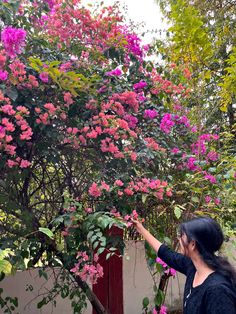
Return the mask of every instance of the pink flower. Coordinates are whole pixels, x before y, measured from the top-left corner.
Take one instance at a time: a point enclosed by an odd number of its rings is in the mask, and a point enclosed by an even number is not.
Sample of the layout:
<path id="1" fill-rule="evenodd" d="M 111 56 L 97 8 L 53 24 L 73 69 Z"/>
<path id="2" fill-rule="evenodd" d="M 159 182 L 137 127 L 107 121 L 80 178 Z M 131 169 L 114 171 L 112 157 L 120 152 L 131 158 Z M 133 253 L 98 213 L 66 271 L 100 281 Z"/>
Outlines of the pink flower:
<path id="1" fill-rule="evenodd" d="M 10 26 L 7 27 L 2 30 L 1 35 L 1 40 L 3 43 L 6 53 L 12 58 L 16 57 L 16 56 L 22 52 L 25 45 L 26 31 L 20 28 L 21 29 L 14 28 Z"/>
<path id="2" fill-rule="evenodd" d="M 132 152 L 130 158 L 131 156 L 131 159 L 132 161 L 136 161 L 137 159 L 137 154 L 134 152 Z"/>
<path id="3" fill-rule="evenodd" d="M 101 191 L 98 187 L 96 183 L 94 182 L 89 189 L 89 194 L 94 197 L 96 198 L 100 196 L 101 196 Z"/>
<path id="4" fill-rule="evenodd" d="M 110 190 L 110 186 L 103 181 L 102 180 L 101 185 L 102 189 L 106 190 L 108 193 Z"/>
<path id="5" fill-rule="evenodd" d="M 159 314 L 167 314 L 167 307 L 163 305 L 162 305 L 160 309 L 160 310 Z"/>
<path id="6" fill-rule="evenodd" d="M 20 162 L 20 168 L 28 168 L 31 164 L 29 161 L 22 159 Z"/>
<path id="7" fill-rule="evenodd" d="M 125 194 L 131 196 L 135 193 L 134 192 L 128 188 L 127 187 L 124 191 Z"/>
<path id="8" fill-rule="evenodd" d="M 191 129 L 191 132 L 196 133 L 197 131 L 197 126 L 193 126 Z"/>
<path id="9" fill-rule="evenodd" d="M 171 268 L 169 268 L 167 269 L 163 272 L 170 276 L 173 276 L 173 278 L 176 274 L 177 273 L 175 269 Z"/>
<path id="10" fill-rule="evenodd" d="M 91 208 L 85 208 L 85 210 L 84 208 L 85 212 L 90 213 L 94 210 Z"/>
<path id="11" fill-rule="evenodd" d="M 72 96 L 70 92 L 66 92 L 65 94 L 64 92 L 64 100 L 68 106 L 74 103 L 73 98 L 72 100 Z"/>
<path id="12" fill-rule="evenodd" d="M 8 76 L 8 72 L 4 71 L 0 71 L 0 80 L 5 81 L 7 80 Z"/>
<path id="13" fill-rule="evenodd" d="M 133 220 L 134 218 L 135 220 L 138 219 L 138 214 L 136 210 L 133 210 L 132 213 Z"/>
<path id="14" fill-rule="evenodd" d="M 120 187 L 124 185 L 124 183 L 120 180 L 116 180 L 114 183 L 114 185 L 119 186 L 120 186 Z"/>
<path id="15" fill-rule="evenodd" d="M 49 112 L 49 113 L 53 115 L 54 114 L 55 114 L 57 108 L 51 103 L 47 103 L 44 105 L 44 109 L 45 107 Z"/>
<path id="16" fill-rule="evenodd" d="M 207 195 L 206 197 L 205 195 L 205 202 L 208 203 L 211 201 L 211 197 Z"/>
<path id="17" fill-rule="evenodd" d="M 222 202 L 221 201 L 219 198 L 215 198 L 214 201 L 215 204 L 218 205 Z"/>
<path id="18" fill-rule="evenodd" d="M 47 72 L 42 72 L 42 74 L 41 72 L 39 76 L 41 80 L 42 81 L 45 83 L 48 83 L 49 77 L 49 76 Z"/>
<path id="19" fill-rule="evenodd" d="M 95 130 L 93 130 L 85 135 L 89 138 L 95 138 L 93 139 L 97 138 L 98 134 Z"/>
<path id="20" fill-rule="evenodd" d="M 14 161 L 9 159 L 8 161 L 7 159 L 7 165 L 10 169 L 11 168 L 17 165 L 17 162 Z"/>

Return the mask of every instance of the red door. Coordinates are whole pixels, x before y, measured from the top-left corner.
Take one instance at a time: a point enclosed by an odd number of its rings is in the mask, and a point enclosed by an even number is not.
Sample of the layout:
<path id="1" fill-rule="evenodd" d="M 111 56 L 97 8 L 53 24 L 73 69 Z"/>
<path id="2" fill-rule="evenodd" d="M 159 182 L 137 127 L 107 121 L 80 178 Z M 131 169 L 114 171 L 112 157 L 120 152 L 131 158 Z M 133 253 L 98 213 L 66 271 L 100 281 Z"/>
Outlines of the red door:
<path id="1" fill-rule="evenodd" d="M 118 257 L 117 255 L 114 255 L 106 261 L 106 253 L 104 253 L 99 256 L 99 262 L 103 267 L 104 274 L 103 278 L 99 279 L 97 284 L 93 285 L 93 290 L 101 302 L 108 312 L 110 314 L 124 314 L 123 307 L 123 266 L 122 257 Z M 112 228 L 112 233 L 116 235 L 122 236 L 123 234 L 121 229 L 117 228 Z M 93 314 L 97 314 L 95 310 L 93 310 Z"/>

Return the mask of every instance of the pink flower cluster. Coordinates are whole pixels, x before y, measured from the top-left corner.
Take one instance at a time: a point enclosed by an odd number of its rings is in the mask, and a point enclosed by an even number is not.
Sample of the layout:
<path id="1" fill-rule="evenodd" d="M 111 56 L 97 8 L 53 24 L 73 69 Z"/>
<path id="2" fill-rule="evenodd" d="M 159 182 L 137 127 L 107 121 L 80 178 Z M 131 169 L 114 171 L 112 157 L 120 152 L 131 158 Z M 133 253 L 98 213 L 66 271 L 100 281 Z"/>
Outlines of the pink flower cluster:
<path id="1" fill-rule="evenodd" d="M 140 45 L 141 41 L 136 34 L 131 34 L 127 28 L 120 23 L 123 19 L 123 17 L 115 7 L 108 6 L 103 8 L 99 13 L 92 15 L 89 9 L 85 9 L 79 0 L 73 2 L 75 6 L 67 6 L 65 7 L 58 4 L 54 5 L 48 15 L 43 19 L 35 19 L 35 25 L 40 28 L 44 28 L 47 38 L 53 42 L 58 41 L 58 47 L 60 47 L 62 43 L 69 47 L 73 43 L 79 42 L 90 53 L 96 52 L 97 55 L 106 51 L 112 46 L 119 49 L 123 49 L 126 62 L 130 61 L 129 54 L 133 55 L 141 61 L 145 50 Z M 108 73 L 108 76 L 116 76 L 121 74 L 117 73 Z M 98 57 L 97 60 L 93 60 L 94 63 L 101 62 Z"/>
<path id="2" fill-rule="evenodd" d="M 165 305 L 161 305 L 160 311 L 158 312 L 155 308 L 152 310 L 152 314 L 167 314 L 167 307 Z"/>
<path id="3" fill-rule="evenodd" d="M 153 83 L 153 88 L 150 90 L 152 94 L 156 95 L 160 93 L 162 91 L 166 92 L 166 93 L 174 96 L 175 95 L 181 95 L 187 97 L 188 97 L 190 91 L 191 90 L 185 87 L 181 84 L 177 85 L 174 84 L 170 81 L 162 78 L 162 76 L 154 69 L 153 68 L 151 75 L 151 76 Z"/>
<path id="4" fill-rule="evenodd" d="M 144 138 L 144 140 L 146 144 L 147 147 L 152 150 L 156 151 L 160 151 L 165 152 L 166 150 L 164 148 L 160 147 L 158 143 L 152 138 L 150 137 L 146 137 L 148 138 Z"/>
<path id="5" fill-rule="evenodd" d="M 158 257 L 156 258 L 156 262 L 162 266 L 164 270 L 164 273 L 170 276 L 175 276 L 176 274 L 176 270 L 172 268 L 169 268 L 167 264 Z"/>
<path id="6" fill-rule="evenodd" d="M 168 183 L 165 181 L 161 181 L 157 179 L 153 179 L 145 178 L 140 179 L 136 178 L 126 184 L 126 186 L 122 186 L 122 188 L 117 191 L 118 196 L 122 196 L 124 195 L 131 196 L 135 194 L 136 193 L 144 193 L 152 195 L 157 198 L 161 200 L 163 199 L 163 196 L 165 192 L 167 196 L 172 196 L 172 190 L 169 186 L 168 188 Z M 117 181 L 115 181 L 115 185 L 117 185 Z M 121 183 L 120 181 L 119 179 L 119 183 Z"/>
<path id="7" fill-rule="evenodd" d="M 78 252 L 77 255 L 78 263 L 75 264 L 75 265 L 70 271 L 81 278 L 84 282 L 85 281 L 89 280 L 91 284 L 96 284 L 98 279 L 103 277 L 104 273 L 103 272 L 103 268 L 98 262 L 98 255 L 94 253 L 93 260 L 89 262 L 89 257 L 86 252 Z"/>
<path id="8" fill-rule="evenodd" d="M 1 33 L 1 41 L 3 42 L 4 48 L 6 52 L 10 58 L 14 58 L 23 51 L 23 47 L 25 46 L 26 32 L 26 31 L 20 28 L 21 29 L 14 28 L 10 26 L 4 28 Z"/>
<path id="9" fill-rule="evenodd" d="M 0 113 L 2 113 L 2 117 L 0 120 L 0 150 L 6 154 L 11 156 L 11 158 L 15 157 L 15 159 L 7 159 L 7 166 L 11 168 L 15 166 L 19 166 L 21 168 L 25 168 L 29 167 L 31 163 L 28 161 L 19 157 L 15 156 L 16 152 L 16 143 L 13 142 L 15 138 L 14 133 L 16 129 L 17 131 L 20 141 L 27 141 L 31 140 L 33 133 L 31 128 L 28 123 L 24 117 L 29 115 L 29 111 L 26 107 L 22 106 L 17 106 L 15 110 L 11 104 L 11 103 L 9 98 L 5 98 L 3 94 L 0 91 L 0 104 L 3 103 L 0 107 Z"/>
<path id="10" fill-rule="evenodd" d="M 221 202 L 220 198 L 218 198 L 212 199 L 212 197 L 208 195 L 205 196 L 205 201 L 206 203 L 210 203 L 212 201 L 216 204 L 214 205 L 219 205 Z"/>
<path id="11" fill-rule="evenodd" d="M 77 148 L 81 145 L 85 145 L 89 142 L 98 139 L 101 151 L 105 153 L 111 153 L 116 158 L 123 158 L 127 157 L 135 161 L 137 156 L 131 144 L 136 137 L 137 139 L 137 134 L 134 130 L 139 120 L 134 115 L 127 113 L 127 112 L 131 106 L 137 112 L 139 104 L 136 98 L 137 94 L 133 92 L 126 92 L 119 94 L 114 94 L 109 101 L 101 104 L 101 110 L 99 113 L 92 116 L 90 126 L 86 126 L 80 129 L 76 129 L 76 132 L 72 132 L 70 128 L 66 129 L 70 136 L 66 140 L 67 143 L 73 144 L 73 147 Z M 87 108 L 97 113 L 98 104 L 92 100 L 86 104 L 86 108 Z M 122 145 L 122 152 L 120 149 L 120 141 L 129 139 L 129 145 Z M 99 137 L 103 134 L 103 137 Z"/>
<path id="12" fill-rule="evenodd" d="M 111 192 L 114 188 L 118 196 L 132 196 L 137 193 L 144 193 L 152 195 L 162 201 L 164 193 L 168 196 L 172 196 L 172 188 L 168 187 L 168 183 L 165 181 L 161 181 L 157 179 L 152 179 L 144 178 L 140 179 L 136 178 L 126 184 L 126 185 L 119 179 L 114 182 L 114 186 L 112 188 L 107 184 L 103 180 L 100 185 L 94 182 L 92 184 L 89 188 L 89 193 L 92 197 L 97 198 L 101 196 L 104 191 Z"/>
<path id="13" fill-rule="evenodd" d="M 94 182 L 92 184 L 89 189 L 89 193 L 92 197 L 97 198 L 101 196 L 103 191 L 105 190 L 105 191 L 109 192 L 110 190 L 110 186 L 103 181 L 102 181 L 100 185 L 98 187 L 98 184 Z"/>
<path id="14" fill-rule="evenodd" d="M 131 214 L 130 215 L 126 215 L 125 214 L 124 219 L 127 223 L 127 227 L 129 227 L 133 226 L 132 218 L 134 220 L 138 220 L 139 218 L 139 216 L 136 210 L 133 210 Z M 140 218 L 142 219 L 139 221 L 143 222 L 145 221 L 144 218 Z"/>

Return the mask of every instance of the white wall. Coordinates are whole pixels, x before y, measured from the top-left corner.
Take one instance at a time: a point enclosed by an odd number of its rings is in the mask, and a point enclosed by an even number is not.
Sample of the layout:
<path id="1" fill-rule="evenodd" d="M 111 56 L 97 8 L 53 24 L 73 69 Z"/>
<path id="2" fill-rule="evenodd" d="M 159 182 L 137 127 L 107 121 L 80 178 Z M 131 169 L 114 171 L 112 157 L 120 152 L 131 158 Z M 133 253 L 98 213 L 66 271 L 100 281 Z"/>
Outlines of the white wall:
<path id="1" fill-rule="evenodd" d="M 145 255 L 144 242 L 142 241 L 136 242 L 130 240 L 127 246 L 126 253 L 124 259 L 124 275 L 123 279 L 124 289 L 124 314 L 136 314 L 141 313 L 142 305 L 142 301 L 144 297 L 149 297 L 150 301 L 154 297 L 153 290 L 153 281 L 151 276 L 145 259 Z M 166 304 L 168 308 L 177 309 L 182 307 L 182 297 L 184 284 L 185 280 L 184 276 L 178 274 L 175 278 L 171 278 L 169 282 L 166 298 Z M 156 278 L 158 283 L 158 276 L 157 278 Z"/>
<path id="2" fill-rule="evenodd" d="M 19 272 L 14 276 L 6 277 L 3 282 L 0 282 L 0 286 L 4 288 L 5 295 L 17 296 L 19 301 L 19 307 L 18 312 L 21 314 L 48 314 L 52 313 L 61 314 L 73 313 L 69 301 L 60 297 L 57 298 L 57 307 L 53 309 L 52 305 L 45 306 L 41 309 L 37 309 L 36 305 L 41 299 L 37 298 L 38 295 L 41 295 L 47 291 L 52 286 L 53 276 L 50 270 L 48 276 L 49 280 L 45 282 L 45 279 L 39 277 L 38 270 L 31 270 L 33 271 Z M 137 314 L 141 313 L 142 305 L 142 299 L 146 296 L 151 299 L 153 296 L 153 282 L 150 274 L 148 270 L 145 258 L 144 243 L 143 241 L 136 242 L 130 241 L 127 246 L 123 263 L 124 307 L 124 314 Z M 168 290 L 166 302 L 168 306 L 181 305 L 182 301 L 180 299 L 182 292 L 181 292 L 183 285 L 183 277 L 179 277 L 171 279 Z M 26 291 L 27 284 L 34 287 L 34 291 Z M 92 314 L 91 306 L 89 305 L 88 309 L 83 313 L 88 314 Z"/>

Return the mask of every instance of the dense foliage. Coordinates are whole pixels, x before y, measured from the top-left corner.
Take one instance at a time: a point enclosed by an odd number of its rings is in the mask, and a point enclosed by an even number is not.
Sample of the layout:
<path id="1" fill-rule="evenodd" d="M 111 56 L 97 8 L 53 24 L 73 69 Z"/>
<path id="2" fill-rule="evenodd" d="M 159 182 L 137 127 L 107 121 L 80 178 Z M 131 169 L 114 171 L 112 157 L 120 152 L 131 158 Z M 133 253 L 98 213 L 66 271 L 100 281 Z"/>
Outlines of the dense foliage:
<path id="1" fill-rule="evenodd" d="M 117 7 L 99 7 L 85 8 L 79 0 L 23 1 L 8 1 L 0 3 L 1 27 L 0 73 L 0 210 L 1 214 L 0 227 L 1 247 L 0 266 L 3 273 L 40 266 L 39 276 L 47 277 L 45 267 L 60 267 L 60 275 L 56 277 L 53 289 L 38 302 L 39 308 L 55 299 L 58 294 L 71 299 L 74 313 L 80 313 L 86 304 L 86 296 L 99 313 L 107 313 L 88 285 L 88 281 L 94 284 L 103 276 L 103 269 L 99 262 L 99 255 L 105 252 L 108 258 L 115 254 L 121 255 L 124 247 L 124 241 L 112 235 L 112 225 L 123 229 L 132 226 L 130 219 L 142 215 L 150 225 L 157 226 L 156 231 L 162 239 L 170 242 L 175 239 L 177 219 L 189 217 L 193 214 L 206 214 L 223 218 L 226 214 L 224 209 L 233 189 L 235 171 L 221 163 L 219 157 L 219 135 L 211 130 L 204 131 L 190 120 L 191 112 L 186 105 L 192 97 L 193 91 L 187 69 L 175 71 L 174 67 L 165 70 L 161 67 L 145 60 L 146 55 L 150 53 L 149 47 L 143 46 L 141 40 L 124 20 Z M 10 303 L 18 305 L 14 298 L 5 300 L 1 297 L 0 305 L 7 313 L 11 313 Z M 163 312 L 163 294 L 157 287 L 155 302 L 157 309 Z M 158 265 L 158 270 L 169 276 L 172 272 Z M 227 199 L 222 190 L 222 185 L 229 185 Z"/>

